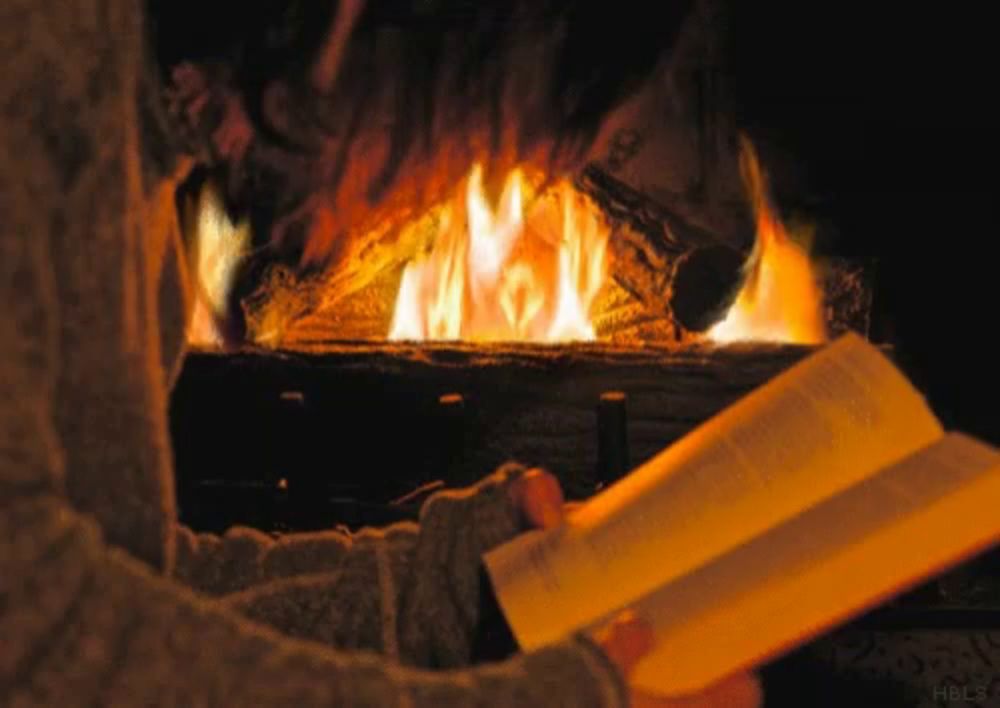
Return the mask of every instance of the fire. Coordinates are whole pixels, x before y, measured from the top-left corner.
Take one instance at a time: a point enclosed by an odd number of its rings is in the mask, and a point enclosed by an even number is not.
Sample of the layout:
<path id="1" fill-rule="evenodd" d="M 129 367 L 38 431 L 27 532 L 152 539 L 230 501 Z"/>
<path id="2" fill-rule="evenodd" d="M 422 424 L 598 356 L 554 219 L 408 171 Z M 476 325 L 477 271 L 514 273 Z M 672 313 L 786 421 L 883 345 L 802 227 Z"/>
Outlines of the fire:
<path id="1" fill-rule="evenodd" d="M 606 278 L 608 229 L 597 207 L 564 180 L 535 196 L 535 185 L 520 168 L 509 172 L 495 208 L 487 197 L 481 165 L 474 165 L 457 197 L 437 209 L 435 238 L 429 252 L 412 260 L 403 271 L 389 337 L 393 340 L 451 340 L 559 342 L 596 339 L 589 312 Z"/>
<path id="2" fill-rule="evenodd" d="M 199 197 L 195 220 L 191 227 L 193 231 L 193 247 L 191 251 L 191 267 L 194 283 L 194 308 L 187 332 L 188 344 L 207 346 L 218 346 L 223 342 L 216 323 L 216 316 L 226 310 L 226 300 L 235 275 L 236 267 L 248 248 L 250 240 L 250 231 L 248 222 L 233 224 L 229 218 L 216 191 L 210 185 L 206 185 Z"/>
<path id="3" fill-rule="evenodd" d="M 772 205 L 764 175 L 750 142 L 744 142 L 741 158 L 748 190 L 756 220 L 756 239 L 754 248 L 745 267 L 745 279 L 741 289 L 724 319 L 712 327 L 707 334 L 715 342 L 728 342 L 752 340 L 805 344 L 816 344 L 827 340 L 823 308 L 823 296 L 807 250 L 791 237 Z"/>

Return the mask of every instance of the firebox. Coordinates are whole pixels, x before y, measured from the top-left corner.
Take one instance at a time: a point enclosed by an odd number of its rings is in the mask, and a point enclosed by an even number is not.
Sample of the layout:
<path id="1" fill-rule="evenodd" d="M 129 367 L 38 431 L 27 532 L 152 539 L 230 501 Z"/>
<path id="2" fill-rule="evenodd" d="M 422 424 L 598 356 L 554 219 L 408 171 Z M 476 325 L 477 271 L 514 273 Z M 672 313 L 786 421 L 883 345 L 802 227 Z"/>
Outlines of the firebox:
<path id="1" fill-rule="evenodd" d="M 550 468 L 572 498 L 588 497 L 830 338 L 850 329 L 868 335 L 872 294 L 873 263 L 818 254 L 811 246 L 823 224 L 782 208 L 769 183 L 768 167 L 736 123 L 717 80 L 718 48 L 703 10 L 685 22 L 670 60 L 607 117 L 581 164 L 568 172 L 543 158 L 512 161 L 487 149 L 456 168 L 450 190 L 434 201 L 404 199 L 376 221 L 362 219 L 342 232 L 314 234 L 339 221 L 321 204 L 310 219 L 313 241 L 333 244 L 321 260 L 308 247 L 291 263 L 258 246 L 253 231 L 288 230 L 288 224 L 231 215 L 220 182 L 202 178 L 179 199 L 197 285 L 195 317 L 187 334 L 192 350 L 174 394 L 172 419 L 181 515 L 192 526 L 221 529 L 238 522 L 277 530 L 365 524 L 414 515 L 422 496 L 412 490 L 471 483 L 507 460 Z M 244 340 L 237 353 L 224 353 L 216 316 L 228 308 L 239 312 Z"/>
<path id="2" fill-rule="evenodd" d="M 247 245 L 247 225 L 230 222 L 210 184 L 190 203 L 194 262 L 202 287 L 189 337 L 194 349 L 174 396 L 174 432 L 182 514 L 195 526 L 224 527 L 235 521 L 276 529 L 357 525 L 413 515 L 422 497 L 409 492 L 471 483 L 509 459 L 552 469 L 571 498 L 588 497 L 840 331 L 867 331 L 871 273 L 864 264 L 813 259 L 805 239 L 784 223 L 768 190 L 766 173 L 746 139 L 740 152 L 749 220 L 738 235 L 698 225 L 613 174 L 606 163 L 592 162 L 570 179 L 554 180 L 526 165 L 510 171 L 490 190 L 481 165 L 473 165 L 451 199 L 395 227 L 350 236 L 341 256 L 324 269 L 304 275 L 278 263 L 267 269 L 242 305 L 247 323 L 247 344 L 236 354 L 215 351 L 221 338 L 209 313 L 218 308 Z"/>

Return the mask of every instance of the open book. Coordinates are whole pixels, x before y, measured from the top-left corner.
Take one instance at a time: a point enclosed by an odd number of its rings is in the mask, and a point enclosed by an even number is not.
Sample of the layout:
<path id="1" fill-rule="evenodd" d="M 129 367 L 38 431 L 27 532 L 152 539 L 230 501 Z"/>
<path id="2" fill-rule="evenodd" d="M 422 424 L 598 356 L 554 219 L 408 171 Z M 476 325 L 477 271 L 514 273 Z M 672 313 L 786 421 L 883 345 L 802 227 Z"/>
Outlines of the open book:
<path id="1" fill-rule="evenodd" d="M 552 530 L 527 534 L 485 555 L 485 562 L 500 604 L 522 649 L 533 649 L 577 632 L 595 630 L 628 607 L 651 624 L 657 648 L 638 665 L 632 681 L 647 690 L 670 694 L 693 692 L 736 671 L 752 668 L 1000 540 L 1000 452 L 958 432 L 946 434 L 918 392 L 880 351 L 856 335 L 846 335 L 745 397 L 570 514 L 565 524 Z"/>

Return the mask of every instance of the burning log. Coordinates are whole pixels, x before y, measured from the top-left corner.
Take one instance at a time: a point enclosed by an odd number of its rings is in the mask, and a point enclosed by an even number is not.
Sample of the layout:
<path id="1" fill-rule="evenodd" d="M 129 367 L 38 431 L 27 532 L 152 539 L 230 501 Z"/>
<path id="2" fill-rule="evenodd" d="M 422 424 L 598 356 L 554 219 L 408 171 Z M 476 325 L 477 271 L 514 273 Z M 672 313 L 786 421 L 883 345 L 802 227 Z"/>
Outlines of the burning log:
<path id="1" fill-rule="evenodd" d="M 581 173 L 576 183 L 607 215 L 613 226 L 609 246 L 614 262 L 612 279 L 641 304 L 647 319 L 660 318 L 689 332 L 704 332 L 721 319 L 735 298 L 744 278 L 744 268 L 753 239 L 748 233 L 738 234 L 715 234 L 692 224 L 683 217 L 592 164 Z M 825 322 L 830 335 L 835 336 L 849 330 L 868 334 L 873 290 L 874 263 L 829 258 L 820 260 L 816 271 L 822 295 Z"/>
<path id="2" fill-rule="evenodd" d="M 667 208 L 609 174 L 595 164 L 590 164 L 580 175 L 576 186 L 599 205 L 613 225 L 609 249 L 615 262 L 612 278 L 650 311 L 671 319 L 689 331 L 702 332 L 720 318 L 734 297 L 742 278 L 741 268 L 746 256 L 722 239 L 688 222 Z"/>
<path id="3" fill-rule="evenodd" d="M 722 319 L 735 299 L 744 277 L 743 271 L 745 259 L 739 252 L 726 246 L 719 245 L 696 248 L 680 257 L 675 266 L 672 284 L 670 304 L 674 318 L 684 328 L 693 332 L 703 332 Z"/>
<path id="4" fill-rule="evenodd" d="M 686 339 L 688 333 L 704 333 L 725 315 L 743 283 L 748 253 L 732 245 L 748 239 L 709 233 L 610 175 L 594 164 L 579 174 L 574 187 L 589 198 L 588 211 L 578 212 L 578 219 L 592 218 L 596 208 L 608 218 L 609 281 L 600 291 L 590 310 L 597 339 L 616 343 L 674 342 Z M 305 279 L 271 276 L 256 296 L 243 301 L 253 342 L 285 346 L 334 339 L 383 339 L 388 335 L 407 263 L 433 252 L 439 263 L 427 273 L 447 270 L 448 258 L 462 260 L 457 251 L 451 255 L 435 250 L 443 215 L 431 212 L 396 229 L 349 240 L 344 256 L 323 274 Z M 871 301 L 870 271 L 859 263 L 827 262 L 816 272 L 820 277 L 825 320 L 832 335 L 850 328 L 865 334 Z M 423 338 L 415 332 L 392 330 L 397 338 Z M 422 280 L 410 278 L 411 290 L 428 289 Z M 436 333 L 437 338 L 454 339 L 460 330 Z M 497 272 L 513 272 L 525 264 Z M 460 290 L 450 300 L 461 301 Z M 410 304 L 426 308 L 427 302 Z"/>
<path id="5" fill-rule="evenodd" d="M 615 341 L 676 341 L 678 322 L 694 332 L 707 326 L 720 312 L 730 291 L 738 285 L 738 269 L 729 265 L 743 262 L 740 255 L 700 228 L 691 225 L 656 203 L 592 165 L 581 174 L 575 187 L 594 202 L 610 223 L 611 286 L 595 308 L 603 324 L 597 328 L 599 337 Z M 425 216 L 395 232 L 387 231 L 357 239 L 350 247 L 350 257 L 341 258 L 324 276 L 321 294 L 303 285 L 296 290 L 285 285 L 264 308 L 253 310 L 254 330 L 270 338 L 275 326 L 264 324 L 279 318 L 272 313 L 280 302 L 284 311 L 296 311 L 286 303 L 299 301 L 315 303 L 310 312 L 301 317 L 279 338 L 284 343 L 328 339 L 334 330 L 341 339 L 383 338 L 389 330 L 391 308 L 405 263 L 431 246 L 437 225 L 434 216 Z M 733 283 L 700 282 L 707 272 L 729 276 Z M 691 268 L 691 276 L 678 278 L 680 271 Z M 679 307 L 680 318 L 675 318 L 674 307 Z"/>
<path id="6" fill-rule="evenodd" d="M 590 164 L 581 173 L 576 181 L 577 187 L 597 203 L 612 221 L 619 224 L 626 224 L 645 239 L 648 248 L 666 257 L 676 257 L 698 246 L 718 245 L 720 238 L 705 230 L 689 223 L 671 210 L 609 174 L 596 164 Z"/>
<path id="7" fill-rule="evenodd" d="M 835 337 L 848 331 L 854 331 L 867 336 L 870 330 L 876 264 L 874 260 L 829 259 L 824 263 L 823 274 L 823 283 L 825 298 L 826 315 L 831 337 Z"/>

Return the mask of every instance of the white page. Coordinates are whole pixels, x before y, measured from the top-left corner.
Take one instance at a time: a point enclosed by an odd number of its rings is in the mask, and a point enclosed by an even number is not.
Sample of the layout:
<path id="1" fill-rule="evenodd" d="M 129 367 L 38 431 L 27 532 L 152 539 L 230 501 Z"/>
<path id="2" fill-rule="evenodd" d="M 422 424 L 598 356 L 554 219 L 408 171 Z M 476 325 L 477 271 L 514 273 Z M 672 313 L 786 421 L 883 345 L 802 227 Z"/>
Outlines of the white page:
<path id="1" fill-rule="evenodd" d="M 940 437 L 943 431 L 921 396 L 881 352 L 856 335 L 846 335 L 750 394 L 581 507 L 558 529 L 525 535 L 484 557 L 500 604 L 522 648 L 529 649 L 555 641 L 653 590 Z"/>

